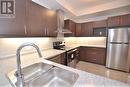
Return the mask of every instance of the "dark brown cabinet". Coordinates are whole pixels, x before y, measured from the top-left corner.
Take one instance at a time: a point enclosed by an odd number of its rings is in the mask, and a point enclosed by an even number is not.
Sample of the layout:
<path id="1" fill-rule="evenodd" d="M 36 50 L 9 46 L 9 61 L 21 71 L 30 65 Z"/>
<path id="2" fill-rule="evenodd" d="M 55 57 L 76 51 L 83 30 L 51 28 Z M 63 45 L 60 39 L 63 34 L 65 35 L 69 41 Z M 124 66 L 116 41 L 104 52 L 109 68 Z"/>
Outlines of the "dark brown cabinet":
<path id="1" fill-rule="evenodd" d="M 108 18 L 108 27 L 117 27 L 130 26 L 130 14 L 126 14 L 128 15 L 124 15 L 111 17 Z"/>
<path id="2" fill-rule="evenodd" d="M 123 26 L 130 26 L 130 14 L 126 14 L 128 15 L 122 15 L 120 18 L 120 25 Z"/>
<path id="3" fill-rule="evenodd" d="M 76 35 L 74 36 L 79 37 L 81 36 L 81 23 L 76 23 Z"/>
<path id="4" fill-rule="evenodd" d="M 28 25 L 27 29 L 28 31 L 27 36 L 37 36 L 41 37 L 39 36 L 44 36 L 49 37 L 56 36 L 56 33 L 54 33 L 57 28 L 57 17 L 56 12 L 53 11 L 46 8 L 35 3 L 31 1 L 29 1 L 28 6 L 29 10 L 28 8 L 28 16 L 27 27 Z"/>
<path id="5" fill-rule="evenodd" d="M 26 4 L 25 4 L 27 0 L 15 0 L 15 14 L 14 18 L 0 18 L 0 36 L 25 36 L 26 30 Z"/>
<path id="6" fill-rule="evenodd" d="M 103 65 L 105 65 L 106 58 L 105 57 L 106 52 L 104 51 L 106 51 L 105 48 L 101 48 L 91 47 L 80 47 L 80 60 L 83 61 L 95 63 Z"/>
<path id="7" fill-rule="evenodd" d="M 73 33 L 69 34 L 65 34 L 65 36 L 75 36 L 76 30 L 75 32 L 76 28 L 76 23 L 74 21 L 70 20 L 65 20 L 64 23 L 64 28 L 69 30 Z"/>
<path id="8" fill-rule="evenodd" d="M 99 21 L 94 21 L 93 24 L 93 28 L 106 28 L 107 26 L 107 20 L 101 20 Z"/>
<path id="9" fill-rule="evenodd" d="M 27 36 L 46 36 L 46 32 L 45 28 L 46 29 L 44 21 L 45 22 L 43 19 L 45 18 L 43 18 L 45 15 L 45 13 L 47 9 L 35 3 L 30 0 L 28 0 L 27 8 L 28 6 L 27 15 Z"/>
<path id="10" fill-rule="evenodd" d="M 82 23 L 81 26 L 81 36 L 85 37 L 86 36 L 93 36 L 93 22 L 89 22 L 85 23 Z"/>
<path id="11" fill-rule="evenodd" d="M 26 37 L 24 36 L 31 37 L 39 37 L 46 36 L 44 37 L 56 36 L 56 33 L 53 32 L 57 29 L 57 16 L 56 12 L 52 11 L 51 11 L 48 9 L 42 6 L 35 3 L 31 0 L 15 0 L 15 18 L 0 18 L 0 36 L 5 37 L 11 36 L 16 37 Z"/>
<path id="12" fill-rule="evenodd" d="M 99 36 L 97 37 L 102 36 L 107 36 L 107 20 L 100 20 L 98 21 L 94 21 L 93 24 L 93 36 L 97 36 L 95 37 Z"/>
<path id="13" fill-rule="evenodd" d="M 46 26 L 46 30 L 47 28 L 46 34 L 47 36 L 52 37 L 56 36 L 56 32 L 55 32 L 57 29 L 57 16 L 56 12 L 52 11 L 48 9 L 47 11 L 46 9 L 46 16 L 43 17 L 46 17 L 46 22 L 45 20 L 46 24 L 45 22 Z"/>
<path id="14" fill-rule="evenodd" d="M 53 62 L 54 62 L 65 65 L 65 54 L 64 53 L 59 55 L 58 55 L 48 59 L 49 60 Z"/>

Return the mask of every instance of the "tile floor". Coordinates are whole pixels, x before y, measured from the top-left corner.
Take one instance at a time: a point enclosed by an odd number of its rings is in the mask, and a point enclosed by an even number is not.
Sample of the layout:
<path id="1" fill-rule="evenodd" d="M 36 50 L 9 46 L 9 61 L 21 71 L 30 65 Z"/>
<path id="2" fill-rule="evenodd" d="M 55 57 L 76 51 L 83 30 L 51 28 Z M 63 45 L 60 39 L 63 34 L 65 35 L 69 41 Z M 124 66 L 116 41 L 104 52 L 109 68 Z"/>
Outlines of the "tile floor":
<path id="1" fill-rule="evenodd" d="M 76 66 L 77 69 L 85 71 L 91 73 L 98 75 L 99 75 L 112 79 L 127 83 L 128 81 L 128 76 L 130 76 L 130 73 L 127 73 L 119 71 L 113 70 L 106 68 L 105 67 L 105 66 L 100 65 L 86 62 L 81 61 L 79 62 L 78 63 Z"/>

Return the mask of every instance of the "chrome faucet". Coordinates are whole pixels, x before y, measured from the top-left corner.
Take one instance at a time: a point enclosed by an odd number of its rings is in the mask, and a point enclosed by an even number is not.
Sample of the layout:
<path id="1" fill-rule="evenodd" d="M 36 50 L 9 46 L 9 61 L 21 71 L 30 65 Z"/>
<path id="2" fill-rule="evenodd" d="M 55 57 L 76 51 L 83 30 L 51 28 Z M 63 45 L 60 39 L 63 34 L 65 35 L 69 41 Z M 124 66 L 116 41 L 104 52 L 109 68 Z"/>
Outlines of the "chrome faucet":
<path id="1" fill-rule="evenodd" d="M 25 43 L 23 44 L 18 48 L 16 53 L 17 59 L 17 69 L 16 73 L 17 81 L 17 87 L 24 87 L 24 79 L 22 74 L 21 65 L 20 53 L 21 49 L 27 46 L 34 46 L 32 47 L 36 48 L 37 51 L 39 55 L 39 57 L 42 57 L 42 55 L 40 51 L 38 46 L 33 43 Z"/>

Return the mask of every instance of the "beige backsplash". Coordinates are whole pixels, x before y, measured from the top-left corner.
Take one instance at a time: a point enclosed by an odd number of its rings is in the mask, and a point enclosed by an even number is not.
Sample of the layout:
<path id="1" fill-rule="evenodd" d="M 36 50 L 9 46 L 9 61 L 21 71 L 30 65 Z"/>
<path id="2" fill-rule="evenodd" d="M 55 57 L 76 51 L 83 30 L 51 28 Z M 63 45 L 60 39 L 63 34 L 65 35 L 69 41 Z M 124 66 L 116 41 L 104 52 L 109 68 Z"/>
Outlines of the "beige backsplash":
<path id="1" fill-rule="evenodd" d="M 102 45 L 106 44 L 106 37 L 77 37 L 76 39 L 76 43 L 83 44 L 97 45 Z"/>
<path id="2" fill-rule="evenodd" d="M 40 49 L 44 50 L 45 49 L 49 49 L 53 47 L 52 43 L 53 41 L 57 41 L 57 39 L 55 38 L 0 38 L 0 73 L 3 72 L 7 73 L 14 69 L 15 69 L 16 65 L 16 58 L 15 56 L 16 50 L 18 47 L 19 46 L 23 43 L 30 42 L 37 44 L 40 48 Z M 67 37 L 65 38 L 64 39 L 65 43 L 66 41 L 66 46 L 70 46 L 74 44 L 78 44 L 76 43 L 80 44 L 82 43 L 85 44 L 106 44 L 106 38 L 104 37 Z M 33 61 L 36 61 L 34 60 L 38 57 L 36 53 L 36 55 L 32 54 L 28 55 L 26 55 L 22 56 L 22 60 L 25 61 L 26 61 L 26 63 Z M 31 51 L 36 49 L 29 47 L 25 47 L 27 48 L 24 48 L 22 52 L 27 52 L 31 50 Z M 13 55 L 12 57 L 8 57 L 12 55 Z"/>
<path id="3" fill-rule="evenodd" d="M 53 48 L 52 42 L 58 40 L 55 38 L 0 38 L 0 59 L 1 59 L 8 56 L 14 55 L 16 53 L 16 49 L 19 48 L 17 47 L 24 43 L 30 42 L 34 43 L 39 46 L 41 50 Z M 106 42 L 106 38 L 104 37 L 66 37 L 68 38 L 64 38 L 64 39 L 66 46 L 70 46 L 74 44 L 78 44 L 76 43 L 80 44 L 82 43 L 83 44 L 105 44 Z M 29 52 L 36 49 L 33 49 L 35 48 L 30 47 L 26 47 L 23 52 Z"/>

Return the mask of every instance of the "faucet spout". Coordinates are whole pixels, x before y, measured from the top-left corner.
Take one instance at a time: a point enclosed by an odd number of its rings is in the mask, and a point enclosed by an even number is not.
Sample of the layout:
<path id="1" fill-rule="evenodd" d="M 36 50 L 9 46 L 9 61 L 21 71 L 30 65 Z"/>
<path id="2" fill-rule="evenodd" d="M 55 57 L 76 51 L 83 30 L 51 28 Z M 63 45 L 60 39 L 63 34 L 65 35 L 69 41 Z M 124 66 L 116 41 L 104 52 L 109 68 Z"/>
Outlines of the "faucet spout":
<path id="1" fill-rule="evenodd" d="M 23 44 L 18 48 L 16 53 L 17 59 L 17 70 L 16 74 L 17 80 L 17 87 L 24 87 L 24 79 L 22 74 L 21 65 L 20 53 L 21 49 L 27 46 L 31 46 L 35 48 L 36 48 L 36 49 L 38 53 L 39 57 L 42 57 L 42 55 L 38 46 L 33 43 L 25 43 Z"/>

